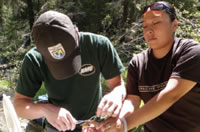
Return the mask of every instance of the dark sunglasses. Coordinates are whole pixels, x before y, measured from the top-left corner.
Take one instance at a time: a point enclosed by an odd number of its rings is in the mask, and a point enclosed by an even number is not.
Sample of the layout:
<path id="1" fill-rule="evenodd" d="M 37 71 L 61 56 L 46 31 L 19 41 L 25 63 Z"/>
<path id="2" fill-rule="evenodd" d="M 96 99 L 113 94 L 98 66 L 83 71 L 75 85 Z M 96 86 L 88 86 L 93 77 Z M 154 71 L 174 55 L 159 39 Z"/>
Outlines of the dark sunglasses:
<path id="1" fill-rule="evenodd" d="M 159 11 L 163 10 L 170 15 L 170 19 L 173 20 L 176 18 L 175 12 L 172 10 L 174 9 L 169 7 L 163 3 L 154 3 L 154 4 L 144 7 L 143 11 L 142 12 L 143 16 L 145 14 L 149 7 L 151 9 L 149 10 L 155 11 Z"/>

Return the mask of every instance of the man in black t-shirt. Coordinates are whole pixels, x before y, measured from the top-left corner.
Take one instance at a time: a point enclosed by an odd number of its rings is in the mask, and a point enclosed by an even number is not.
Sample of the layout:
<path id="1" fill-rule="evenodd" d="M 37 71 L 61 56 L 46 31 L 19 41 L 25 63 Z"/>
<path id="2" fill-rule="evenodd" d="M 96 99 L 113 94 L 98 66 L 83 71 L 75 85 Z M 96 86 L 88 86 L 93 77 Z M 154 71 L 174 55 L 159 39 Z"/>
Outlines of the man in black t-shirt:
<path id="1" fill-rule="evenodd" d="M 127 87 L 127 97 L 119 117 L 126 117 L 126 119 L 121 120 L 121 128 L 117 131 L 123 132 L 127 129 L 135 128 L 139 125 L 144 124 L 144 132 L 200 132 L 200 54 L 200 44 L 191 40 L 180 38 L 176 38 L 174 35 L 177 28 L 178 24 L 174 8 L 167 2 L 156 2 L 151 5 L 144 8 L 143 17 L 143 25 L 144 31 L 143 31 L 145 40 L 149 46 L 149 48 L 141 53 L 134 55 L 128 66 Z M 144 103 L 143 108 L 139 108 L 142 99 Z M 100 127 L 104 124 L 100 124 L 99 129 L 104 129 Z M 116 124 L 114 120 L 112 126 Z"/>

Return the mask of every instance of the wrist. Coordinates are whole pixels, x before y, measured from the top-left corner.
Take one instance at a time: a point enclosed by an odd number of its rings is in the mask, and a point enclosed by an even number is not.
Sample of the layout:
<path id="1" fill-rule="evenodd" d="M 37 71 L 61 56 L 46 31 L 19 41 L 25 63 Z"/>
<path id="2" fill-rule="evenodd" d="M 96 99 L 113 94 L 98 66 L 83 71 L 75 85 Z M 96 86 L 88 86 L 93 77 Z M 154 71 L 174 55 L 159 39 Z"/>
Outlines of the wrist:
<path id="1" fill-rule="evenodd" d="M 47 117 L 49 110 L 53 109 L 51 104 L 40 104 L 41 106 L 41 112 L 43 117 Z"/>
<path id="2" fill-rule="evenodd" d="M 126 97 L 126 87 L 125 89 L 124 85 L 121 85 L 117 87 L 112 91 L 115 93 L 117 93 L 115 94 L 122 97 L 119 97 L 123 100 L 121 101 L 124 101 Z"/>

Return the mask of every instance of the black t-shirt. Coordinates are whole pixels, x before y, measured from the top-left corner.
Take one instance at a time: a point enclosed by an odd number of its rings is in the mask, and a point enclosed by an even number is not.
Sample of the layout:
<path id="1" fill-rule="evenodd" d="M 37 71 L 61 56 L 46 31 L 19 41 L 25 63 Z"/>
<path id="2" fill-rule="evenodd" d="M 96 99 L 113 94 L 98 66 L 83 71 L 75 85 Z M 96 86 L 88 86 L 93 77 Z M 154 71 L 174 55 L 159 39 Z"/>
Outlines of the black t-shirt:
<path id="1" fill-rule="evenodd" d="M 159 92 L 164 89 L 170 77 L 176 77 L 194 81 L 198 83 L 193 87 L 191 91 L 184 96 L 173 105 L 165 112 L 158 117 L 150 121 L 145 124 L 145 131 L 150 132 L 195 132 L 200 131 L 200 68 L 200 44 L 191 40 L 176 38 L 173 45 L 171 49 L 166 56 L 160 59 L 153 58 L 152 49 L 149 48 L 145 51 L 134 56 L 130 62 L 128 69 L 127 86 L 127 90 L 128 94 L 132 94 L 140 96 L 144 103 L 146 103 Z"/>

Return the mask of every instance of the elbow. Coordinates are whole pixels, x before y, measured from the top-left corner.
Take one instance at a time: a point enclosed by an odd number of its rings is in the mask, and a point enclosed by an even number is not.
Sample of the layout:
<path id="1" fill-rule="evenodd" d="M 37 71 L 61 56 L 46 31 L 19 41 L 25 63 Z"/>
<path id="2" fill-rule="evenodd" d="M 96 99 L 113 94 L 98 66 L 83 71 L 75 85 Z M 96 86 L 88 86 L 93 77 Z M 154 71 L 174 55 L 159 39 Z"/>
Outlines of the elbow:
<path id="1" fill-rule="evenodd" d="M 14 104 L 14 108 L 15 110 L 17 115 L 20 117 L 24 118 L 25 112 L 26 114 L 28 110 L 29 112 L 30 107 L 29 103 L 22 99 L 14 99 L 13 106 Z"/>
<path id="2" fill-rule="evenodd" d="M 17 100 L 14 100 L 13 105 L 17 115 L 20 117 L 21 117 L 20 110 L 21 112 L 19 105 L 20 107 L 20 105 Z"/>

